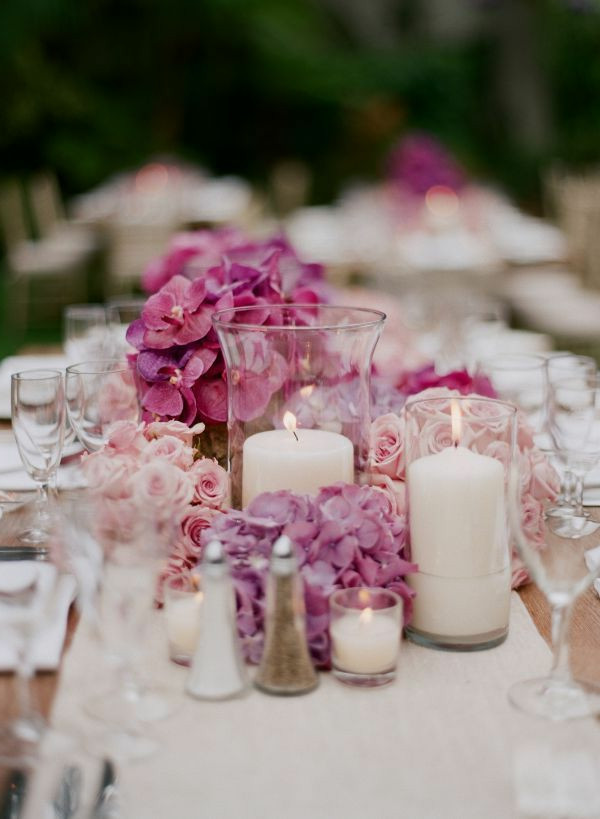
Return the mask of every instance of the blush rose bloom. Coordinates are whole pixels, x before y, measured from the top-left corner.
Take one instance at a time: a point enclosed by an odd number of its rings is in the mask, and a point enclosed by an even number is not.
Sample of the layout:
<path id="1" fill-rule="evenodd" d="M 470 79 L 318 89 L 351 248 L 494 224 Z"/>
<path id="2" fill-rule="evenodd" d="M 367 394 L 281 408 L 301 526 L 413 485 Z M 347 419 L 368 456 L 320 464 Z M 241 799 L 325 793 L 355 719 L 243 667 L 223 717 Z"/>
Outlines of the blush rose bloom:
<path id="1" fill-rule="evenodd" d="M 108 431 L 107 448 L 117 453 L 136 456 L 143 451 L 147 443 L 144 433 L 144 425 L 130 420 L 117 421 L 111 425 Z"/>
<path id="2" fill-rule="evenodd" d="M 81 467 L 88 486 L 93 492 L 101 494 L 110 499 L 120 499 L 131 496 L 131 475 L 135 468 L 135 461 L 124 455 L 115 455 L 107 458 L 102 451 L 82 456 Z"/>
<path id="3" fill-rule="evenodd" d="M 145 434 L 148 439 L 153 439 L 168 435 L 179 439 L 188 446 L 192 446 L 195 437 L 201 434 L 205 429 L 205 424 L 201 422 L 197 423 L 193 426 L 189 426 L 177 420 L 169 420 L 164 422 L 158 421 L 152 422 L 147 425 Z"/>
<path id="4" fill-rule="evenodd" d="M 193 500 L 214 509 L 219 509 L 227 506 L 229 502 L 229 477 L 227 472 L 219 465 L 215 459 L 201 458 L 194 463 L 189 472 L 194 486 Z"/>
<path id="5" fill-rule="evenodd" d="M 528 489 L 531 496 L 540 501 L 548 498 L 554 501 L 560 492 L 560 480 L 556 471 L 542 452 L 536 449 L 532 449 L 529 453 L 530 479 Z"/>
<path id="6" fill-rule="evenodd" d="M 404 475 L 405 465 L 404 456 L 405 418 L 392 413 L 388 413 L 379 417 L 371 424 L 370 435 L 370 462 L 372 471 L 381 474 L 386 475 L 393 479 L 399 479 Z"/>
<path id="7" fill-rule="evenodd" d="M 173 464 L 161 458 L 157 458 L 151 462 L 143 464 L 137 472 L 132 476 L 133 496 L 142 512 L 146 510 L 159 520 L 176 519 L 184 512 L 186 506 L 191 503 L 194 493 L 194 482 L 189 472 L 184 472 Z"/>
<path id="8" fill-rule="evenodd" d="M 390 513 L 398 515 L 405 516 L 407 512 L 406 483 L 401 480 L 393 480 L 387 475 L 378 474 L 373 472 L 367 475 L 367 484 L 379 490 L 384 493 L 390 504 Z"/>
<path id="9" fill-rule="evenodd" d="M 159 457 L 165 459 L 179 468 L 185 471 L 189 470 L 194 461 L 194 450 L 178 438 L 168 435 L 164 435 L 149 442 L 142 454 L 141 459 L 144 463 L 150 462 Z"/>

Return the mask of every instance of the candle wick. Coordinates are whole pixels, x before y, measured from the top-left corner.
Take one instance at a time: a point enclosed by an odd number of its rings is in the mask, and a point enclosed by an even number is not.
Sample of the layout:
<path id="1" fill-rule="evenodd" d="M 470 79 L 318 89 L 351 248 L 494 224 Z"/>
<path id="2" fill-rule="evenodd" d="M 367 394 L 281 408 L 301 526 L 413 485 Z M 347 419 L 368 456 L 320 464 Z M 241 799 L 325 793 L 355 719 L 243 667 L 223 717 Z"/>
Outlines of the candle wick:
<path id="1" fill-rule="evenodd" d="M 298 436 L 295 430 L 292 430 L 294 436 L 297 442 L 298 440 L 299 442 Z"/>

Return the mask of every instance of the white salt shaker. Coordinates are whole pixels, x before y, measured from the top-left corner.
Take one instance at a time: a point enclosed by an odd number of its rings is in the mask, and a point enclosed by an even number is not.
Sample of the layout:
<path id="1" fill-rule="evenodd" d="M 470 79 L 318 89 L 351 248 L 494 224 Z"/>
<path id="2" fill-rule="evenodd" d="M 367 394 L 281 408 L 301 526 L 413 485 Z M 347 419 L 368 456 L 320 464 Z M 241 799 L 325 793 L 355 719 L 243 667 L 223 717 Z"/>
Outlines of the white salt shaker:
<path id="1" fill-rule="evenodd" d="M 223 544 L 214 539 L 206 547 L 201 569 L 204 598 L 200 616 L 200 629 L 186 688 L 187 693 L 198 699 L 218 700 L 232 698 L 242 693 L 248 684 L 246 670 L 241 656 L 236 624 L 235 597 Z"/>

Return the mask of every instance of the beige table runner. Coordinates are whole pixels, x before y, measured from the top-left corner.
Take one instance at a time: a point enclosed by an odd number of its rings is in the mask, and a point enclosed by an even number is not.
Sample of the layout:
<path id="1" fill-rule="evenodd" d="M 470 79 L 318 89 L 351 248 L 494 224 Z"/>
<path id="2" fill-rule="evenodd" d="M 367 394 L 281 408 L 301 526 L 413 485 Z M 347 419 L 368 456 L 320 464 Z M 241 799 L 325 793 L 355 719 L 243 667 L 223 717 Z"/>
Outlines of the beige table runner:
<path id="1" fill-rule="evenodd" d="M 128 766 L 122 773 L 127 819 L 404 819 L 509 819 L 517 814 L 513 767 L 515 759 L 530 760 L 539 722 L 516 713 L 507 703 L 507 690 L 514 681 L 547 673 L 551 655 L 517 594 L 512 595 L 510 638 L 497 649 L 469 654 L 432 651 L 404 641 L 396 681 L 383 690 L 357 690 L 338 684 L 330 674 L 322 674 L 318 690 L 299 698 L 274 698 L 253 690 L 241 700 L 218 703 L 195 702 L 182 694 L 181 710 L 151 730 L 161 739 L 161 751 L 152 758 Z M 80 722 L 79 705 L 101 663 L 100 649 L 80 627 L 65 660 L 55 712 L 56 721 Z M 155 679 L 182 693 L 187 671 L 165 661 L 165 643 L 156 637 L 162 628 L 161 613 L 155 612 L 151 664 Z M 599 740 L 595 724 L 571 723 L 568 731 L 585 732 L 587 743 Z M 593 793 L 578 816 L 596 816 Z M 541 784 L 540 799 L 548 792 L 548 785 Z M 593 773 L 600 783 L 600 769 Z"/>

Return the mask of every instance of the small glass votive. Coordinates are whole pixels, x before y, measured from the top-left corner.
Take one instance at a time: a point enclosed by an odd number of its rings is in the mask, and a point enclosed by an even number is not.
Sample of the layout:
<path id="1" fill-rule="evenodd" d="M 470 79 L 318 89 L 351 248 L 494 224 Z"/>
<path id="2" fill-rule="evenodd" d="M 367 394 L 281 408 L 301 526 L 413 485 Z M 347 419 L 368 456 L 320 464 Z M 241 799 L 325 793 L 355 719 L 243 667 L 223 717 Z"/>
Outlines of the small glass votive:
<path id="1" fill-rule="evenodd" d="M 392 591 L 376 588 L 349 588 L 335 591 L 330 597 L 330 634 L 332 649 L 332 670 L 337 679 L 346 684 L 369 687 L 381 686 L 390 683 L 395 677 L 398 655 L 400 649 L 403 607 L 401 598 Z"/>
<path id="2" fill-rule="evenodd" d="M 175 663 L 186 666 L 190 666 L 198 640 L 200 625 L 200 612 L 202 604 L 203 594 L 201 590 L 201 576 L 199 571 L 192 571 L 167 579 L 164 584 L 164 609 L 170 659 Z"/>

